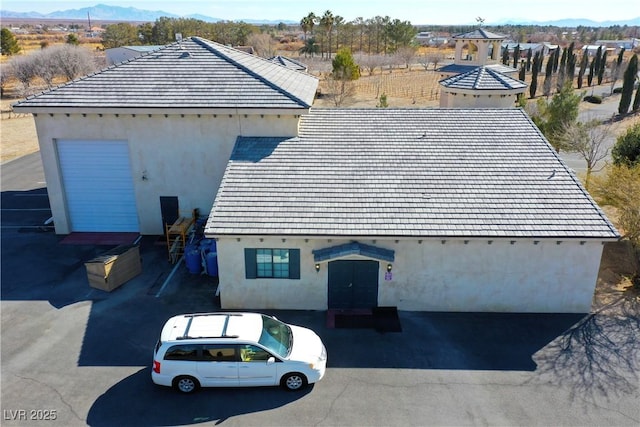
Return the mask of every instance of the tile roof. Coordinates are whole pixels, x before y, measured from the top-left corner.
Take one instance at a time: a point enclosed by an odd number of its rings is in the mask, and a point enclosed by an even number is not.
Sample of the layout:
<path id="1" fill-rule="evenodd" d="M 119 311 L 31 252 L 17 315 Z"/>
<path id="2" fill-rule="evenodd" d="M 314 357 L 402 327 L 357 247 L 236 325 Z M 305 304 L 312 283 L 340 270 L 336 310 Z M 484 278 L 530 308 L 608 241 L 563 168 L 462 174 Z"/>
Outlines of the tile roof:
<path id="1" fill-rule="evenodd" d="M 455 40 L 456 39 L 483 39 L 502 40 L 506 39 L 506 36 L 488 31 L 481 28 L 479 28 L 469 32 L 460 34 L 453 36 Z"/>
<path id="2" fill-rule="evenodd" d="M 517 79 L 512 78 L 487 67 L 478 67 L 465 73 L 449 77 L 444 79 L 439 82 L 442 86 L 451 89 L 486 90 L 525 90 L 528 85 Z"/>
<path id="3" fill-rule="evenodd" d="M 301 71 L 305 71 L 309 68 L 306 65 L 294 59 L 283 56 L 274 56 L 270 58 L 269 57 L 269 61 L 273 62 L 282 66 L 288 67 L 297 70 Z"/>
<path id="4" fill-rule="evenodd" d="M 474 70 L 478 68 L 478 65 L 465 65 L 452 63 L 439 68 L 438 72 L 449 74 L 453 73 L 458 74 L 462 74 L 467 73 Z M 497 63 L 495 64 L 488 64 L 483 67 L 504 74 L 508 74 L 515 73 L 518 69 L 508 66 L 501 64 Z"/>
<path id="5" fill-rule="evenodd" d="M 40 94 L 30 97 L 14 106 L 15 111 L 30 111 L 34 108 L 128 108 L 240 108 L 307 109 L 312 105 L 319 80 L 314 76 L 277 65 L 265 59 L 197 37 L 191 37 L 121 63 Z"/>
<path id="6" fill-rule="evenodd" d="M 618 238 L 619 234 L 525 113 L 519 109 L 312 109 L 300 118 L 299 137 L 263 138 L 239 137 L 236 143 L 206 227 L 206 235 L 260 235 L 420 237 Z"/>

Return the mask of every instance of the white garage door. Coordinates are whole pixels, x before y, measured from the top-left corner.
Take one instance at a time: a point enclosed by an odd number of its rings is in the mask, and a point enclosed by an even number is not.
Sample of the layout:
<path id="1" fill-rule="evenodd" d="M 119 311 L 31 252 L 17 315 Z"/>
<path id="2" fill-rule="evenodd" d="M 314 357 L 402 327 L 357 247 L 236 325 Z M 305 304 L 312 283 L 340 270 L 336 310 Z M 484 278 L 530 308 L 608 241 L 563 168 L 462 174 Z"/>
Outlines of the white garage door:
<path id="1" fill-rule="evenodd" d="M 139 232 L 139 225 L 129 156 L 128 143 L 124 141 L 109 141 L 59 140 L 57 144 L 61 171 L 71 229 L 75 232 Z"/>

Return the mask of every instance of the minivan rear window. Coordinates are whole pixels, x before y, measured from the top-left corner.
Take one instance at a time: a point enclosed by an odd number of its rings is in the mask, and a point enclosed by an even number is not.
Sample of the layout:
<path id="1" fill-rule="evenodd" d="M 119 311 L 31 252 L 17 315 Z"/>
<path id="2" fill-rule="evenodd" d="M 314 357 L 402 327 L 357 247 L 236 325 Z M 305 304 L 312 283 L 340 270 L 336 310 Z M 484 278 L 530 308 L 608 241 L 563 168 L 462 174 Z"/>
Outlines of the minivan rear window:
<path id="1" fill-rule="evenodd" d="M 198 360 L 198 350 L 199 346 L 197 345 L 181 344 L 183 345 L 175 345 L 169 348 L 166 352 L 164 358 L 166 360 L 185 360 L 194 361 Z"/>

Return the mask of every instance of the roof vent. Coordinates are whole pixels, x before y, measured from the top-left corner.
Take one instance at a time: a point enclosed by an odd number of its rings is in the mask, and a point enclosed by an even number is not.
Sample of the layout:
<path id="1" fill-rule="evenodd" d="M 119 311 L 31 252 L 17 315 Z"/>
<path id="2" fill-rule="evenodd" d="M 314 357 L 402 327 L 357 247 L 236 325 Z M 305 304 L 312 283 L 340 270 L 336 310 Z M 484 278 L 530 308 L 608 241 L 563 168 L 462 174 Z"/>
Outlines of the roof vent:
<path id="1" fill-rule="evenodd" d="M 181 54 L 179 58 L 189 58 L 191 57 L 191 53 L 187 51 Z"/>

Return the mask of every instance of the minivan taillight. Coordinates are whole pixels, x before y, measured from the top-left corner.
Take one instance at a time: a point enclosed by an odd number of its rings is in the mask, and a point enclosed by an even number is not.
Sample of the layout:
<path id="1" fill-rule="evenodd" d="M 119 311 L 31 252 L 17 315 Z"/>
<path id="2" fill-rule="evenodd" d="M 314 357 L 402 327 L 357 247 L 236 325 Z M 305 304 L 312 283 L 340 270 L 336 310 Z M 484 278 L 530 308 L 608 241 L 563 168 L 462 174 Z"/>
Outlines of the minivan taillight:
<path id="1" fill-rule="evenodd" d="M 160 362 L 154 360 L 153 363 L 153 372 L 158 373 L 159 375 L 160 371 L 160 366 L 161 366 Z"/>

